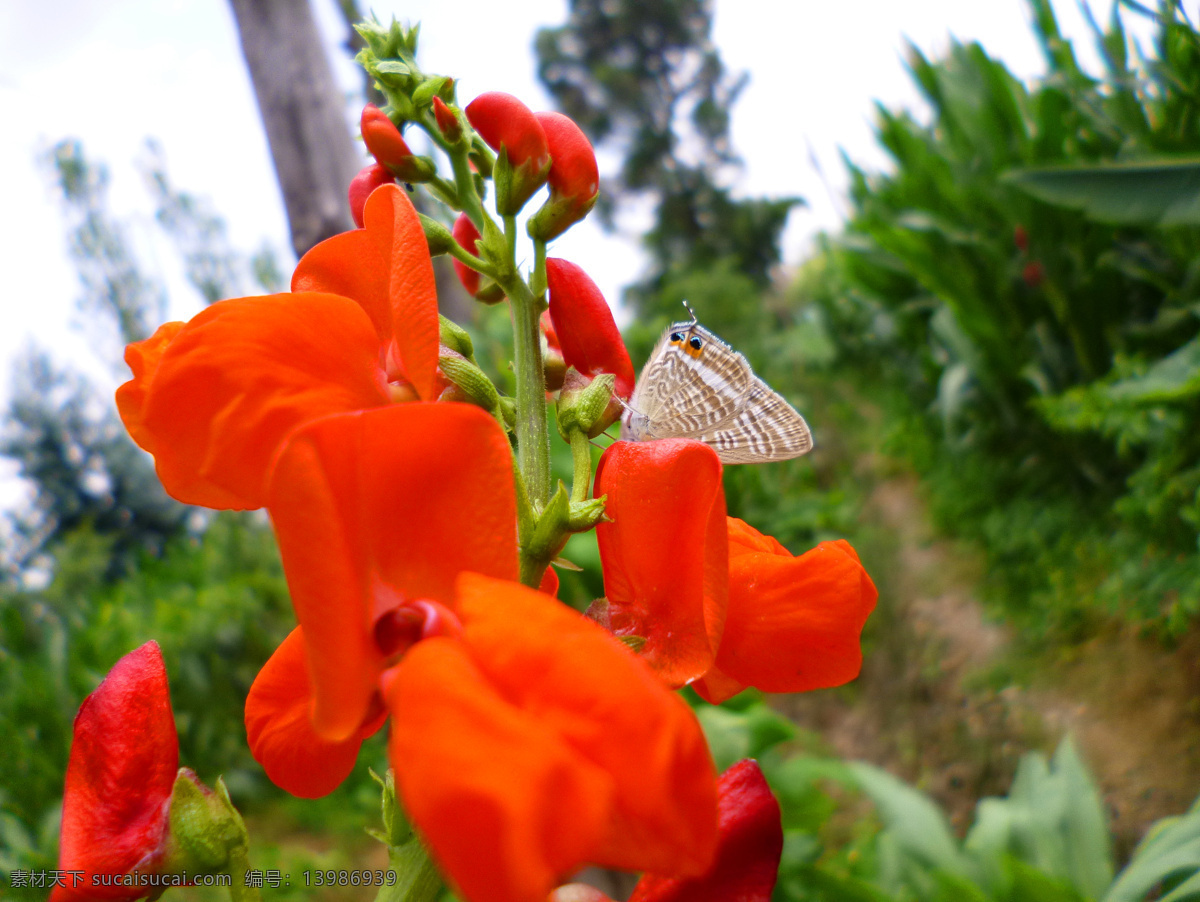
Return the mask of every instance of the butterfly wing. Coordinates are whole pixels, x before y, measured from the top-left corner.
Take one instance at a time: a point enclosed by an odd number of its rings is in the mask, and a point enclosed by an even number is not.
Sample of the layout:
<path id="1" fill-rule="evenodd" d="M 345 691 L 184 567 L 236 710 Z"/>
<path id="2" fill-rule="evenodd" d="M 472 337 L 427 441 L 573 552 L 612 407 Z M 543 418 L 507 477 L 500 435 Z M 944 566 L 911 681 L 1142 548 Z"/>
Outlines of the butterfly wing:
<path id="1" fill-rule="evenodd" d="M 716 428 L 696 437 L 713 448 L 724 463 L 758 463 L 790 459 L 808 453 L 813 444 L 811 432 L 802 416 L 781 396 L 770 388 L 762 379 L 755 376 L 743 407 L 735 417 Z"/>
<path id="2" fill-rule="evenodd" d="M 754 378 L 745 356 L 735 352 L 714 335 L 701 327 L 688 324 L 675 324 L 662 335 L 638 381 L 625 420 L 626 431 L 637 440 L 676 437 L 698 438 L 735 417 L 743 408 Z M 668 340 L 671 333 L 699 335 L 703 343 L 699 356 L 691 355 Z"/>

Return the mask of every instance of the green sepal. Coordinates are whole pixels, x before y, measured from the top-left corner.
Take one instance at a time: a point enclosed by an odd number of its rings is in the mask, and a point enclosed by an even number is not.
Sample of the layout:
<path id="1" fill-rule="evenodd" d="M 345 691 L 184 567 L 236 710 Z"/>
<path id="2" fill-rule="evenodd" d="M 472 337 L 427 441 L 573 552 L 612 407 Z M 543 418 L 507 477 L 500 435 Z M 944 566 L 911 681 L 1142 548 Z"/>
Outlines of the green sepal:
<path id="1" fill-rule="evenodd" d="M 590 499 L 580 502 L 572 502 L 569 509 L 568 526 L 571 532 L 582 532 L 590 530 L 600 523 L 605 521 L 605 507 L 606 495 L 599 498 Z"/>
<path id="2" fill-rule="evenodd" d="M 437 256 L 449 253 L 455 242 L 450 230 L 441 223 L 426 214 L 418 213 L 421 224 L 424 231 L 430 255 Z"/>
<path id="3" fill-rule="evenodd" d="M 474 364 L 473 342 L 468 332 L 459 325 L 443 315 L 439 313 L 439 340 L 441 344 L 446 346 L 458 353 Z"/>
<path id="4" fill-rule="evenodd" d="M 433 160 L 427 157 L 413 155 L 404 158 L 400 164 L 386 166 L 389 170 L 398 180 L 409 183 L 422 183 L 431 181 L 437 174 L 436 165 Z"/>
<path id="5" fill-rule="evenodd" d="M 484 275 L 481 279 L 479 288 L 475 295 L 475 299 L 485 304 L 492 305 L 504 300 L 506 296 L 502 287 L 494 280 Z"/>
<path id="6" fill-rule="evenodd" d="M 398 846 L 408 841 L 413 835 L 413 831 L 397 798 L 394 771 L 389 768 L 384 777 L 380 777 L 373 769 L 369 769 L 370 776 L 381 788 L 381 813 L 384 828 L 382 832 L 369 830 L 367 831 L 388 846 Z"/>
<path id="7" fill-rule="evenodd" d="M 528 542 L 524 550 L 529 557 L 547 563 L 555 557 L 562 548 L 570 531 L 570 514 L 571 506 L 570 497 L 564 484 L 560 481 L 557 490 L 540 513 Z"/>
<path id="8" fill-rule="evenodd" d="M 604 431 L 611 422 L 605 422 L 598 428 L 611 401 L 615 382 L 615 374 L 603 373 L 593 377 L 587 385 L 581 388 L 573 388 L 581 380 L 577 377 L 572 379 L 573 368 L 569 368 L 564 380 L 557 407 L 557 419 L 558 429 L 564 441 L 570 442 L 570 431 L 577 430 L 592 438 Z"/>
<path id="9" fill-rule="evenodd" d="M 510 432 L 514 430 L 516 425 L 516 404 L 515 399 L 509 396 L 502 396 L 500 399 L 499 409 L 504 422 Z"/>
<path id="10" fill-rule="evenodd" d="M 528 160 L 515 168 L 509 161 L 506 147 L 502 145 L 496 159 L 492 174 L 496 195 L 495 203 L 497 212 L 502 216 L 514 216 L 520 212 L 532 195 L 546 183 L 551 165 L 549 157 L 541 167 L 537 167 L 534 160 Z"/>
<path id="11" fill-rule="evenodd" d="M 453 79 L 446 76 L 431 76 L 424 79 L 413 92 L 412 97 L 414 103 L 419 109 L 423 109 L 431 105 L 434 96 L 442 96 L 447 84 L 453 84 Z"/>
<path id="12" fill-rule="evenodd" d="M 599 197 L 599 191 L 589 200 L 581 200 L 576 197 L 564 197 L 553 194 L 527 221 L 527 233 L 532 240 L 547 242 L 559 236 L 574 224 L 584 219 L 595 205 Z"/>
<path id="13" fill-rule="evenodd" d="M 478 256 L 491 266 L 496 272 L 498 279 L 515 276 L 514 264 L 510 257 L 506 238 L 503 232 L 491 216 L 484 216 L 483 225 L 481 236 L 476 242 L 476 248 Z"/>
<path id="14" fill-rule="evenodd" d="M 438 365 L 449 382 L 461 390 L 471 402 L 491 413 L 496 413 L 499 403 L 499 393 L 489 378 L 476 364 L 456 352 L 450 351 L 438 357 Z"/>
<path id="15" fill-rule="evenodd" d="M 474 164 L 476 172 L 480 177 L 486 179 L 492 177 L 495 159 L 490 150 L 480 137 L 474 136 L 469 154 L 469 160 Z"/>
<path id="16" fill-rule="evenodd" d="M 163 870 L 172 873 L 230 873 L 231 864 L 244 862 L 249 845 L 245 823 L 233 805 L 223 781 L 218 777 L 215 791 L 204 785 L 190 768 L 180 768 L 173 786 L 168 813 L 169 834 L 163 859 Z"/>
<path id="17" fill-rule="evenodd" d="M 386 846 L 388 851 L 389 869 L 396 873 L 396 881 L 393 885 L 381 887 L 374 902 L 435 902 L 440 896 L 444 887 L 442 879 L 419 838 L 412 829 L 402 809 L 396 793 L 394 771 L 389 769 L 383 778 L 371 770 L 371 777 L 381 786 L 381 806 L 384 825 L 383 831 L 368 829 L 368 833 Z"/>

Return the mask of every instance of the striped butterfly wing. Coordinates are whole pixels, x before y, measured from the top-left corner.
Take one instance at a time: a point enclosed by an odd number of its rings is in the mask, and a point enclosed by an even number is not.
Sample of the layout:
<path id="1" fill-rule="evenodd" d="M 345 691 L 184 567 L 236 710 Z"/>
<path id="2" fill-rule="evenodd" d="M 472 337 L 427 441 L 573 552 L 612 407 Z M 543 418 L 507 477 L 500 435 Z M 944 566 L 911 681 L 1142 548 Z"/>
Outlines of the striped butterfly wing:
<path id="1" fill-rule="evenodd" d="M 709 331 L 697 325 L 682 323 L 672 325 L 661 337 L 639 379 L 629 405 L 638 424 L 633 432 L 638 439 L 680 437 L 697 438 L 734 418 L 744 407 L 754 376 L 744 356 L 736 352 Z M 695 354 L 684 349 L 693 337 L 700 340 L 701 346 Z M 671 335 L 682 335 L 682 341 L 672 342 Z"/>
<path id="2" fill-rule="evenodd" d="M 755 376 L 743 407 L 733 419 L 723 423 L 717 428 L 695 437 L 715 450 L 722 462 L 730 464 L 771 462 L 795 458 L 808 452 L 813 446 L 812 435 L 803 417 L 781 396 L 770 388 L 762 379 Z"/>

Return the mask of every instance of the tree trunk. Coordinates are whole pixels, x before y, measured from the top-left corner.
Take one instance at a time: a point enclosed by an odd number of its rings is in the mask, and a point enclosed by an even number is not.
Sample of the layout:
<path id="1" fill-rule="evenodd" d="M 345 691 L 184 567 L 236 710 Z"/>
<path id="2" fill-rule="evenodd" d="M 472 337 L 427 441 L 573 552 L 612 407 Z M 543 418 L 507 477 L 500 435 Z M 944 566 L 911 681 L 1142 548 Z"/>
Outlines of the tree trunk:
<path id="1" fill-rule="evenodd" d="M 345 119 L 341 93 L 337 88 L 308 0 L 230 0 L 286 207 L 294 250 L 299 257 L 321 240 L 355 227 L 349 213 L 346 190 L 361 164 Z"/>

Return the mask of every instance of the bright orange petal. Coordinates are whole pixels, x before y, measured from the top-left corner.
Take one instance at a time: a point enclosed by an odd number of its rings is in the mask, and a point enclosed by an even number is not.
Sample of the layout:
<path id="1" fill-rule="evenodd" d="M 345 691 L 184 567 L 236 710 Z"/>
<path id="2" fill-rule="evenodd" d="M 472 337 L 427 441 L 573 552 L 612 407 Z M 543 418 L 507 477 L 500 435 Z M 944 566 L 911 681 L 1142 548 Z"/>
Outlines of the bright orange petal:
<path id="1" fill-rule="evenodd" d="M 234 299 L 213 304 L 184 325 L 161 353 L 144 355 L 142 373 L 122 387 L 126 417 L 140 444 L 154 450 L 158 475 L 169 494 L 183 502 L 216 508 L 250 509 L 262 506 L 271 462 L 290 430 L 307 421 L 330 414 L 387 404 L 388 396 L 377 361 L 377 343 L 369 323 L 355 303 L 334 295 L 303 293 Z M 159 364 L 151 371 L 147 366 L 157 355 Z"/>
<path id="2" fill-rule="evenodd" d="M 582 757 L 607 773 L 615 786 L 609 834 L 601 847 L 590 849 L 587 860 L 617 868 L 677 874 L 698 873 L 708 865 L 715 840 L 715 774 L 706 742 L 687 704 L 663 686 L 652 670 L 591 620 L 531 589 L 466 573 L 459 580 L 459 614 L 464 626 L 464 639 L 479 667 L 506 700 L 550 728 Z"/>
<path id="3" fill-rule="evenodd" d="M 147 394 L 156 373 L 163 354 L 185 324 L 181 322 L 168 322 L 159 327 L 151 337 L 142 341 L 129 344 L 126 348 L 124 358 L 134 378 L 120 386 L 116 393 L 116 402 L 119 413 L 131 437 L 144 450 L 153 454 L 155 449 L 155 435 L 145 428 L 143 421 Z"/>
<path id="4" fill-rule="evenodd" d="M 751 685 L 767 692 L 797 692 L 839 685 L 856 677 L 861 666 L 860 634 L 867 617 L 873 609 L 878 593 L 850 545 L 843 541 L 825 542 L 797 558 L 779 546 L 779 551 L 749 550 L 779 544 L 740 521 L 730 518 L 731 547 L 729 612 L 715 667 L 695 688 L 708 700 L 718 702 Z"/>
<path id="5" fill-rule="evenodd" d="M 615 634 L 645 637 L 642 653 L 668 685 L 680 686 L 702 675 L 712 667 L 725 615 L 728 588 L 726 518 L 720 462 L 712 448 L 692 440 L 670 439 L 651 442 L 616 442 L 603 454 L 597 471 L 595 496 L 607 495 L 606 514 L 613 521 L 600 524 L 596 530 L 603 565 L 610 623 Z"/>
<path id="6" fill-rule="evenodd" d="M 371 193 L 364 210 L 365 228 L 337 235 L 315 246 L 300 260 L 292 279 L 292 291 L 322 291 L 353 298 L 368 313 L 384 350 L 393 343 L 406 377 L 423 400 L 435 400 L 434 376 L 437 363 L 439 330 L 435 281 L 426 238 L 413 204 L 398 185 L 385 185 Z"/>
<path id="7" fill-rule="evenodd" d="M 549 724 L 512 703 L 480 671 L 463 643 L 437 638 L 419 642 L 395 669 L 385 676 L 385 697 L 394 718 L 389 751 L 404 806 L 446 875 L 471 902 L 539 902 L 603 840 L 614 786 L 602 769 L 578 755 Z"/>
<path id="8" fill-rule="evenodd" d="M 404 600 L 431 599 L 453 607 L 454 578 L 465 569 L 509 579 L 517 579 L 516 516 L 510 445 L 497 423 L 479 408 L 463 404 L 417 403 L 323 419 L 298 430 L 279 457 L 270 486 L 268 502 L 297 616 L 305 631 L 314 690 L 314 722 L 317 733 L 333 741 L 349 738 L 366 715 L 379 675 L 389 663 L 374 641 L 373 628 L 378 617 Z"/>
<path id="9" fill-rule="evenodd" d="M 305 646 L 302 628 L 297 627 L 288 636 L 259 672 L 247 696 L 245 718 L 248 741 L 252 753 L 274 783 L 293 795 L 305 798 L 319 798 L 331 792 L 352 772 L 363 739 L 379 727 L 379 721 L 342 742 L 327 742 L 314 732 L 311 720 L 312 694 L 305 654 Z"/>

